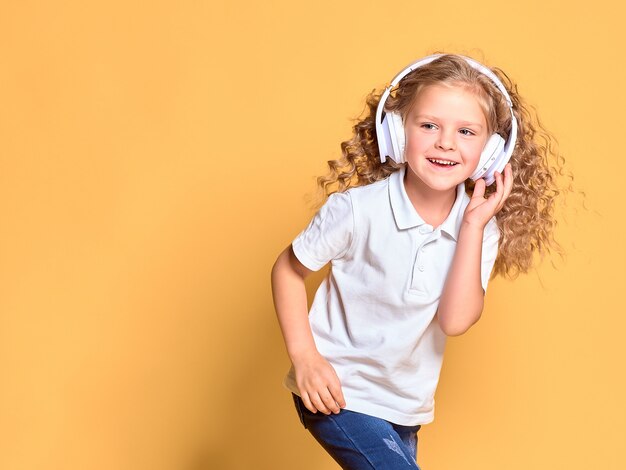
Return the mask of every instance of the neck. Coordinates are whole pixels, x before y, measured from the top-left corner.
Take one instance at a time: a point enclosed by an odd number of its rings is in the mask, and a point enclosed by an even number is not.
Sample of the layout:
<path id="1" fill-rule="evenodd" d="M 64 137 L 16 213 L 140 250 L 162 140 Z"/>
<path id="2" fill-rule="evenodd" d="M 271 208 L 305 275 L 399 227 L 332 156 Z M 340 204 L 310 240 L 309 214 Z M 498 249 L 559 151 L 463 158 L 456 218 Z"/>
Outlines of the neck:
<path id="1" fill-rule="evenodd" d="M 407 168 L 404 178 L 404 186 L 407 194 L 413 206 L 423 220 L 434 227 L 438 227 L 448 216 L 456 200 L 456 187 L 443 191 L 432 189 L 425 184 L 414 174 Z"/>

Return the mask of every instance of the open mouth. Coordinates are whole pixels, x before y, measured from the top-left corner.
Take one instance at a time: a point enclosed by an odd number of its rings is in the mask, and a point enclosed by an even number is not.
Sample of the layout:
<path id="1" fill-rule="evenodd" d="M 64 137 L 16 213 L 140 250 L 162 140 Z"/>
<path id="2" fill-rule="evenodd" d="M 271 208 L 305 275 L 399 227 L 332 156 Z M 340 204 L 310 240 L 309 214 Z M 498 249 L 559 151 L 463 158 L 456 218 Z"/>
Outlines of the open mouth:
<path id="1" fill-rule="evenodd" d="M 458 163 L 459 162 L 446 161 L 448 160 L 433 159 L 427 158 L 428 161 L 434 166 L 440 168 L 451 168 L 457 165 Z"/>

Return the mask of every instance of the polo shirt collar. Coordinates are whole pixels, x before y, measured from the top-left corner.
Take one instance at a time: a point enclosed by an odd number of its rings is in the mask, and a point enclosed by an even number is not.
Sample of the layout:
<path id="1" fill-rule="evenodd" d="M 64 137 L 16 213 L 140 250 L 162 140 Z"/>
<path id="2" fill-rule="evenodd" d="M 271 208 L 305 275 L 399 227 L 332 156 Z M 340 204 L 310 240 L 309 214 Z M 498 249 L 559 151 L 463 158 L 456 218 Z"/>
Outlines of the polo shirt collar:
<path id="1" fill-rule="evenodd" d="M 404 178 L 406 170 L 406 164 L 401 169 L 391 174 L 389 178 L 389 185 L 388 185 L 390 201 L 394 217 L 398 228 L 402 230 L 427 224 L 420 216 L 413 206 L 406 192 L 404 184 Z M 465 192 L 465 183 L 462 182 L 457 185 L 456 192 L 456 198 L 450 213 L 444 222 L 441 224 L 440 229 L 448 234 L 456 241 L 459 233 L 464 213 L 464 199 L 469 199 Z"/>

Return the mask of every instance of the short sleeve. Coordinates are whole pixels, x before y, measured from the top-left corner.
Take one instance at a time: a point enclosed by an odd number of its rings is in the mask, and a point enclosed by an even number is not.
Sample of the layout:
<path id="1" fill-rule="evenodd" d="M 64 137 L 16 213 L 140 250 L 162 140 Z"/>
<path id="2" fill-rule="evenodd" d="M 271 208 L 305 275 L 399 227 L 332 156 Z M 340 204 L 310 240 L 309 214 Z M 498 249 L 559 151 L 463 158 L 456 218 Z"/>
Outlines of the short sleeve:
<path id="1" fill-rule="evenodd" d="M 313 218 L 309 224 L 292 242 L 292 247 L 295 255 L 301 263 L 309 269 L 315 271 L 319 270 L 331 260 L 341 258 L 349 249 L 353 238 L 354 226 L 354 220 L 351 199 L 348 193 L 332 193 L 325 203 Z"/>
<path id="2" fill-rule="evenodd" d="M 481 270 L 481 281 L 484 292 L 486 293 L 488 283 L 498 252 L 498 248 L 500 233 L 494 216 L 487 224 L 485 227 L 482 247 Z"/>

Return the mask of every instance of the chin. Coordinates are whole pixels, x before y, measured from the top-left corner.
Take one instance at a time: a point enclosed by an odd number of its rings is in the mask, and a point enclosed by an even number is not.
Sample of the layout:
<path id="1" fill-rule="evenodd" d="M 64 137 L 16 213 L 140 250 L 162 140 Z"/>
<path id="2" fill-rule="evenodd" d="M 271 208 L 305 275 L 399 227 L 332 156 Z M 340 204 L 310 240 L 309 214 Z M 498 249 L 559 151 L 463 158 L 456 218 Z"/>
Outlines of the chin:
<path id="1" fill-rule="evenodd" d="M 448 181 L 426 182 L 426 183 L 432 190 L 445 192 L 450 191 L 456 188 L 461 181 L 449 180 Z"/>
<path id="2" fill-rule="evenodd" d="M 460 183 L 466 181 L 468 177 L 467 175 L 461 173 L 445 175 L 440 175 L 434 174 L 430 171 L 425 171 L 423 172 L 414 172 L 415 175 L 420 181 L 431 189 L 437 191 L 449 191 L 456 188 Z M 410 168 L 409 171 L 413 171 Z"/>

